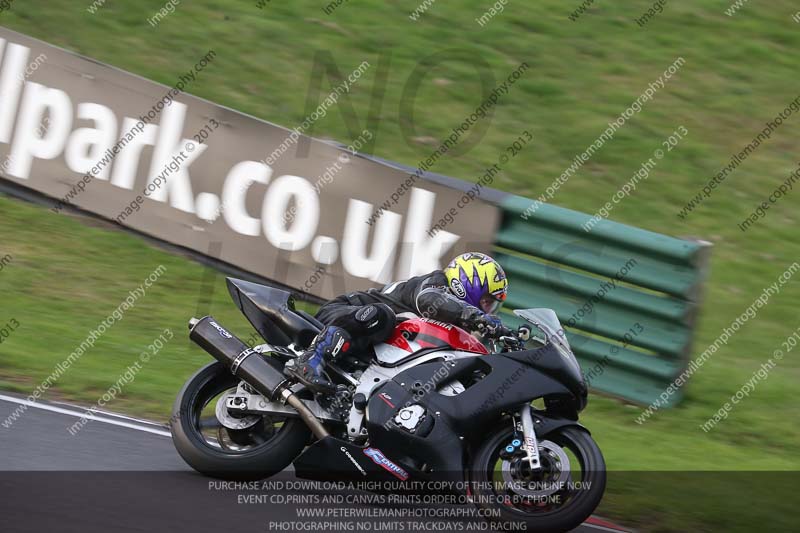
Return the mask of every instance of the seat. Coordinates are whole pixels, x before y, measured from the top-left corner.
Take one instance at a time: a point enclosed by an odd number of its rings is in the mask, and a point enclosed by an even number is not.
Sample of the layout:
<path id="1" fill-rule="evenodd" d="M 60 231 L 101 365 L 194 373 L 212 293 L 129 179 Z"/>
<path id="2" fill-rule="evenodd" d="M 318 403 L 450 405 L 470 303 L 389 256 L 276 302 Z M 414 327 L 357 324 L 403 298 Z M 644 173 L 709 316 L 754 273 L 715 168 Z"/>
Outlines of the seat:
<path id="1" fill-rule="evenodd" d="M 273 344 L 285 346 L 294 343 L 303 347 L 308 346 L 313 338 L 320 332 L 319 322 L 301 311 L 294 310 L 294 298 L 290 292 L 277 288 L 233 278 L 226 278 L 227 286 L 233 300 L 248 320 L 264 339 Z"/>
<path id="2" fill-rule="evenodd" d="M 315 326 L 320 330 L 324 329 L 325 325 L 313 316 L 305 311 L 301 310 L 297 310 L 296 312 Z"/>

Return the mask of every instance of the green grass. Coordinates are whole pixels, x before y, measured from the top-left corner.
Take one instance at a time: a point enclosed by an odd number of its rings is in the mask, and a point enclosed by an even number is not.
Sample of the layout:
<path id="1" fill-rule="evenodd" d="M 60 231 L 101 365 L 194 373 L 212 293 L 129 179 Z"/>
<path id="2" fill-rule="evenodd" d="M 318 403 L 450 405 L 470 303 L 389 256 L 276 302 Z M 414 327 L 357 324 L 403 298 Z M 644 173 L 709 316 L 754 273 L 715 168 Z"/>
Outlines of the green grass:
<path id="1" fill-rule="evenodd" d="M 790 17 L 798 8 L 788 1 L 746 4 L 733 18 L 723 15 L 732 0 L 671 3 L 642 29 L 633 22 L 652 2 L 596 3 L 574 23 L 566 17 L 580 1 L 512 1 L 482 29 L 474 22 L 490 5 L 479 2 L 436 3 L 414 24 L 407 16 L 418 3 L 363 1 L 344 4 L 329 17 L 321 10 L 325 2 L 269 3 L 262 11 L 251 2 L 201 0 L 183 3 L 155 29 L 146 22 L 164 2 L 108 3 L 93 16 L 72 1 L 50 0 L 45 8 L 18 2 L 0 18 L 5 26 L 170 85 L 211 47 L 218 55 L 188 92 L 288 127 L 305 118 L 307 90 L 316 51 L 329 51 L 345 76 L 366 58 L 372 66 L 351 91 L 351 102 L 362 128 L 370 109 L 373 84 L 381 57 L 392 57 L 375 136 L 375 154 L 413 165 L 432 150 L 424 138 L 441 139 L 478 104 L 480 88 L 474 66 L 480 57 L 500 81 L 523 60 L 532 67 L 500 102 L 482 141 L 462 157 L 441 159 L 432 170 L 474 181 L 524 129 L 533 133 L 534 141 L 505 168 L 495 187 L 531 197 L 537 196 L 679 55 L 687 64 L 559 191 L 553 203 L 594 214 L 671 133 L 683 124 L 690 134 L 612 214 L 611 219 L 672 235 L 703 237 L 716 245 L 694 352 L 698 354 L 800 255 L 797 233 L 799 191 L 793 191 L 745 234 L 736 227 L 796 166 L 800 115 L 790 119 L 685 221 L 675 217 L 680 208 L 781 110 L 800 93 L 796 82 L 800 27 Z M 168 254 L 133 236 L 0 197 L 0 257 L 10 253 L 15 260 L 0 273 L 0 326 L 13 317 L 22 325 L 0 348 L 0 386 L 25 392 L 41 380 L 160 263 L 168 268 L 161 281 L 59 381 L 51 395 L 91 404 L 166 326 L 177 335 L 109 408 L 163 418 L 183 379 L 209 358 L 187 344 L 185 322 L 204 298 L 204 268 L 182 257 Z M 796 392 L 800 371 L 794 357 L 788 356 L 727 419 L 707 434 L 698 429 L 800 325 L 796 304 L 800 288 L 794 279 L 691 379 L 684 402 L 676 408 L 658 413 L 641 427 L 633 422 L 641 408 L 594 397 L 584 417 L 614 470 L 798 470 L 800 445 Z M 632 482 L 612 485 L 601 510 L 643 524 L 656 515 L 668 530 L 744 527 L 750 506 L 727 518 L 717 507 L 685 517 L 676 495 L 637 491 Z M 406 141 L 401 114 L 405 84 L 420 59 L 447 48 L 462 52 L 427 72 L 415 102 L 414 132 Z M 228 302 L 221 275 L 208 309 L 243 336 L 251 331 Z M 313 135 L 351 142 L 343 114 L 335 109 L 315 125 Z"/>

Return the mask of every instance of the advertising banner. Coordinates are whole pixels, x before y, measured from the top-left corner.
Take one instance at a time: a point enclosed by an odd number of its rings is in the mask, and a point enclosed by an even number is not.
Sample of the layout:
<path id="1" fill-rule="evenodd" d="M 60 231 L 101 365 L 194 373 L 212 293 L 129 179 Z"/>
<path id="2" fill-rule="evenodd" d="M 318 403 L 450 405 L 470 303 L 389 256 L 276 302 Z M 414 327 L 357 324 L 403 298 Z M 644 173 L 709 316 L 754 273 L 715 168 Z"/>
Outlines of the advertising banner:
<path id="1" fill-rule="evenodd" d="M 0 177 L 58 200 L 55 213 L 70 204 L 164 241 L 205 254 L 255 274 L 324 298 L 431 271 L 454 255 L 469 250 L 488 251 L 499 223 L 499 208 L 481 199 L 468 182 L 430 180 L 422 173 L 357 154 L 358 147 L 367 143 L 373 133 L 364 130 L 348 149 L 302 135 L 302 128 L 287 129 L 190 95 L 192 84 L 220 59 L 211 49 L 168 87 L 0 27 Z M 338 91 L 334 91 L 306 121 L 315 120 L 335 108 Z"/>

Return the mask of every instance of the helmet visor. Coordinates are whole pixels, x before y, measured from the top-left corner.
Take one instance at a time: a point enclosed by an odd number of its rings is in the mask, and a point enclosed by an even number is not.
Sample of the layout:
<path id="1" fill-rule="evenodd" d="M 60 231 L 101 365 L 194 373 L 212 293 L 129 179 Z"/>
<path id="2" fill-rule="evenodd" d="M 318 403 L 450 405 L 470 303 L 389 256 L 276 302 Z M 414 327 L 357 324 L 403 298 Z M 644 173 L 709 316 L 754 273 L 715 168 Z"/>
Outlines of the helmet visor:
<path id="1" fill-rule="evenodd" d="M 482 296 L 480 300 L 480 308 L 484 313 L 489 314 L 496 314 L 502 305 L 503 302 L 492 295 L 487 293 Z"/>

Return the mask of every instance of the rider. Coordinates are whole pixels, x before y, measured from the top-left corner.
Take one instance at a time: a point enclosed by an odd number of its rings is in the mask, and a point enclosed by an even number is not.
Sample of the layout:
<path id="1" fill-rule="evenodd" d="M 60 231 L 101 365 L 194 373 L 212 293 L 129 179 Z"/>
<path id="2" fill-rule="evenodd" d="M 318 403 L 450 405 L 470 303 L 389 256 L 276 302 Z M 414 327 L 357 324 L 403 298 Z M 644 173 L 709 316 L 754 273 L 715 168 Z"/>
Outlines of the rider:
<path id="1" fill-rule="evenodd" d="M 444 269 L 390 284 L 382 288 L 355 292 L 340 296 L 324 304 L 315 317 L 327 326 L 315 338 L 309 347 L 291 366 L 287 365 L 287 371 L 309 387 L 319 391 L 332 391 L 336 389 L 323 373 L 325 362 L 335 360 L 340 354 L 353 349 L 360 351 L 389 338 L 395 327 L 398 313 L 408 313 L 442 322 L 450 323 L 469 330 L 493 330 L 503 325 L 495 314 L 506 298 L 508 282 L 502 267 L 491 257 L 475 251 L 456 256 Z"/>

